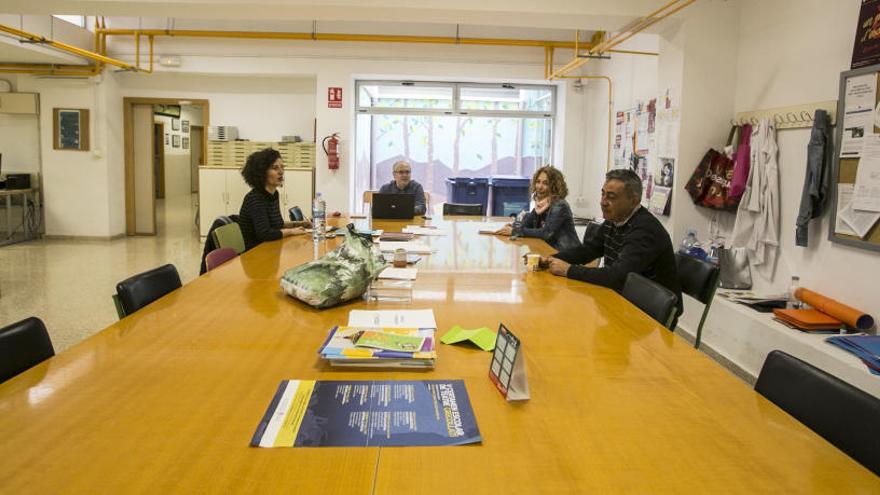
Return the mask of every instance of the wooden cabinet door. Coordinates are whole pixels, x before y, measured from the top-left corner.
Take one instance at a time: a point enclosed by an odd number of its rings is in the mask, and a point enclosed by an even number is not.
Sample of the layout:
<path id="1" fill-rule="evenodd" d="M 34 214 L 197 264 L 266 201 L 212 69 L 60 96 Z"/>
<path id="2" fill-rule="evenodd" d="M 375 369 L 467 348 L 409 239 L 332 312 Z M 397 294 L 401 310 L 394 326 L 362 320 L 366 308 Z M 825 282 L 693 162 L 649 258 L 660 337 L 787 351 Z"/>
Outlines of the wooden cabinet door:
<path id="1" fill-rule="evenodd" d="M 299 206 L 306 218 L 311 217 L 311 206 L 313 197 L 312 184 L 313 170 L 293 169 L 285 168 L 285 175 L 284 186 L 280 189 L 281 193 L 282 213 L 285 221 L 289 220 L 288 210 L 293 206 Z"/>
<path id="2" fill-rule="evenodd" d="M 199 194 L 200 236 L 206 236 L 211 225 L 216 218 L 227 214 L 226 169 L 212 169 L 203 167 L 199 169 L 199 183 L 200 187 Z"/>
<path id="3" fill-rule="evenodd" d="M 240 170 L 236 169 L 226 169 L 226 184 L 227 198 L 226 215 L 239 214 L 244 197 L 251 189 L 242 176 Z"/>

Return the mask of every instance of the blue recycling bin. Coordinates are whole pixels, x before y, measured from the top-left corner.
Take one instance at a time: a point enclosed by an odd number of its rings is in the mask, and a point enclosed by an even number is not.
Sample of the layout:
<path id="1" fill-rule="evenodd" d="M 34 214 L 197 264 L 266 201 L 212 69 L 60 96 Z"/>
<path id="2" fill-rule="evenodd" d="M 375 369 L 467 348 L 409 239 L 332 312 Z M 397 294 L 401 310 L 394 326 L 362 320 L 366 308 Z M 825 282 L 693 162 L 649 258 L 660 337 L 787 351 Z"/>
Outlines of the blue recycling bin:
<path id="1" fill-rule="evenodd" d="M 505 216 L 516 215 L 521 211 L 528 211 L 530 203 L 530 197 L 529 193 L 530 179 L 518 176 L 506 175 L 493 175 L 490 180 L 492 200 L 491 216 Z"/>
<path id="2" fill-rule="evenodd" d="M 489 180 L 485 178 L 454 177 L 456 178 L 446 178 L 447 196 L 447 202 L 463 204 L 482 204 L 482 215 L 486 215 L 488 203 L 489 189 Z"/>

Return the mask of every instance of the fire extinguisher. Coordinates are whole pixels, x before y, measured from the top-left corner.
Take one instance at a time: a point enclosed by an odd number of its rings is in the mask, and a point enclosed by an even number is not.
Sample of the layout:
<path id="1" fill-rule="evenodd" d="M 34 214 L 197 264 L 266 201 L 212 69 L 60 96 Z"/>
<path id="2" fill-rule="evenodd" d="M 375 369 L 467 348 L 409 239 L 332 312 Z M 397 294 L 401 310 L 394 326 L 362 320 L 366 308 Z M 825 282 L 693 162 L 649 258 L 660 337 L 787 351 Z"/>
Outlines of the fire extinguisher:
<path id="1" fill-rule="evenodd" d="M 333 134 L 324 138 L 322 144 L 323 149 L 328 158 L 328 169 L 335 170 L 339 168 L 338 144 L 339 145 L 338 133 L 333 133 Z"/>

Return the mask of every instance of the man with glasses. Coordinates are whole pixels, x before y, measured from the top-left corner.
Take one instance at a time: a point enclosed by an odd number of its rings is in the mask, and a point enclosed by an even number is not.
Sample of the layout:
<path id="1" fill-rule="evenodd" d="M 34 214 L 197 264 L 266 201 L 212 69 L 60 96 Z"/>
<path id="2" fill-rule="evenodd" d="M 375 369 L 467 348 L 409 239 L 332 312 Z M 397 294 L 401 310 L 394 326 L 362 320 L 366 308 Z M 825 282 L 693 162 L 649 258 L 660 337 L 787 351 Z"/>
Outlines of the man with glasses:
<path id="1" fill-rule="evenodd" d="M 401 160 L 395 163 L 393 167 L 393 180 L 380 188 L 379 193 L 388 194 L 414 194 L 414 215 L 424 215 L 426 211 L 425 194 L 423 188 L 419 183 L 412 179 L 412 167 L 407 161 Z"/>

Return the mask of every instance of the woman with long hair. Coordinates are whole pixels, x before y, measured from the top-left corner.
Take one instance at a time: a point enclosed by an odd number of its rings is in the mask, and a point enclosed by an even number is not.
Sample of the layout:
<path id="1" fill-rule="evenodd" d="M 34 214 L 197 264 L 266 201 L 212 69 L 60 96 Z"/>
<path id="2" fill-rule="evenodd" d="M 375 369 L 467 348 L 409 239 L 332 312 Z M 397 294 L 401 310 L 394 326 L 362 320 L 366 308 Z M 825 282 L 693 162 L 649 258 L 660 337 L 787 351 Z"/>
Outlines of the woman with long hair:
<path id="1" fill-rule="evenodd" d="M 525 215 L 522 224 L 522 230 L 520 234 L 525 237 L 536 237 L 542 239 L 557 250 L 562 250 L 581 245 L 574 227 L 572 210 L 566 200 L 568 189 L 562 172 L 550 165 L 545 165 L 537 170 L 534 174 L 530 185 L 530 192 L 535 203 L 535 207 Z M 499 235 L 510 235 L 512 231 L 512 225 L 508 225 L 495 232 Z"/>

